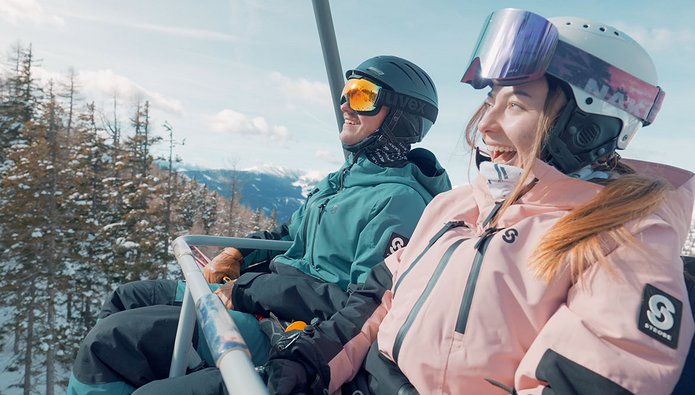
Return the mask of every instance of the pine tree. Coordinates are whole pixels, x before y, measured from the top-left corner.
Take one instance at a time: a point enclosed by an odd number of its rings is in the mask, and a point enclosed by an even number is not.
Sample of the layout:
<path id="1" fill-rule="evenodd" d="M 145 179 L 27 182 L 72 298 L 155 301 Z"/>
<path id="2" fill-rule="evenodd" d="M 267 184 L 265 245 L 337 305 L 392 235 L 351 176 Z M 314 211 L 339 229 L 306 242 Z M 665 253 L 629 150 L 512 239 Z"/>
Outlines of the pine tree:
<path id="1" fill-rule="evenodd" d="M 257 208 L 254 213 L 250 223 L 252 232 L 257 232 L 263 229 L 261 225 L 263 216 L 262 217 L 262 212 L 260 208 Z"/>
<path id="2" fill-rule="evenodd" d="M 0 218 L 3 224 L 1 236 L 4 249 L 4 261 L 0 283 L 3 290 L 8 291 L 2 301 L 6 305 L 13 307 L 15 320 L 7 327 L 14 333 L 14 349 L 18 352 L 23 349 L 22 368 L 24 376 L 25 393 L 30 392 L 35 372 L 33 368 L 36 337 L 35 329 L 35 311 L 41 312 L 43 307 L 36 297 L 45 284 L 36 281 L 43 268 L 37 265 L 38 258 L 45 258 L 40 240 L 44 235 L 44 226 L 47 222 L 45 207 L 42 202 L 50 192 L 45 190 L 47 175 L 51 171 L 49 163 L 45 158 L 50 158 L 46 137 L 46 129 L 33 122 L 38 109 L 37 101 L 42 93 L 35 84 L 32 72 L 34 61 L 31 49 L 17 47 L 14 72 L 7 84 L 10 93 L 3 105 L 2 127 L 6 127 L 2 135 L 3 160 L 3 177 L 0 181 Z"/>
<path id="3" fill-rule="evenodd" d="M 195 179 L 188 181 L 184 178 L 179 183 L 175 193 L 179 194 L 178 195 L 177 203 L 173 210 L 178 213 L 177 220 L 176 234 L 181 235 L 190 232 L 193 228 L 200 210 L 201 201 L 200 196 L 200 187 Z"/>
<path id="4" fill-rule="evenodd" d="M 103 129 L 97 123 L 94 103 L 86 104 L 86 110 L 78 116 L 69 147 L 70 178 L 73 186 L 68 203 L 65 209 L 72 214 L 72 245 L 67 265 L 66 299 L 64 313 L 65 321 L 70 323 L 62 332 L 66 346 L 61 362 L 67 366 L 71 364 L 78 345 L 86 332 L 94 325 L 95 314 L 100 307 L 105 294 L 110 288 L 110 277 L 107 272 L 114 255 L 110 240 L 104 236 L 103 226 L 112 223 L 114 215 L 109 204 L 109 192 L 102 182 L 111 176 L 111 165 L 110 148 L 99 134 Z"/>
<path id="5" fill-rule="evenodd" d="M 232 178 L 231 187 L 231 192 L 229 201 L 228 205 L 227 220 L 228 225 L 227 234 L 232 235 L 236 235 L 235 222 L 234 224 L 235 216 L 235 209 L 237 206 L 237 198 L 238 179 L 236 176 L 236 170 L 234 170 Z"/>
<path id="6" fill-rule="evenodd" d="M 162 197 L 165 202 L 164 227 L 164 232 L 167 236 L 164 249 L 169 252 L 169 239 L 172 235 L 176 227 L 173 223 L 174 221 L 172 211 L 172 209 L 180 195 L 176 194 L 176 185 L 178 181 L 178 178 L 174 168 L 174 162 L 180 162 L 180 158 L 174 156 L 174 146 L 178 144 L 174 139 L 173 133 L 173 129 L 167 121 L 163 125 L 164 129 L 168 132 L 168 140 L 166 140 L 169 149 L 168 158 L 168 166 L 166 170 L 166 190 Z"/>
<path id="7" fill-rule="evenodd" d="M 113 158 L 117 158 L 120 154 L 119 150 L 121 149 L 121 122 L 118 115 L 118 96 L 115 91 L 113 94 L 113 115 L 112 113 L 113 118 L 109 119 L 105 114 L 102 114 L 101 118 L 104 128 L 107 132 L 111 140 L 112 156 Z"/>
<path id="8" fill-rule="evenodd" d="M 11 147 L 17 144 L 22 145 L 26 137 L 23 133 L 24 126 L 33 119 L 41 92 L 36 83 L 33 72 L 34 67 L 36 66 L 31 47 L 24 47 L 18 44 L 13 48 L 10 60 L 12 73 L 4 84 L 6 91 L 0 103 L 0 163 L 6 159 L 6 151 Z"/>
<path id="9" fill-rule="evenodd" d="M 105 196 L 107 208 L 101 217 L 100 227 L 96 235 L 96 240 L 102 240 L 108 244 L 108 251 L 101 256 L 100 260 L 106 263 L 103 267 L 103 274 L 113 285 L 136 279 L 128 268 L 132 263 L 128 247 L 132 243 L 129 239 L 130 232 L 124 219 L 129 209 L 126 197 L 126 189 L 132 181 L 127 170 L 128 164 L 127 150 L 123 148 L 121 140 L 122 128 L 122 123 L 118 115 L 119 104 L 117 93 L 113 94 L 113 113 L 111 118 L 102 113 L 100 118 L 102 127 L 106 132 L 110 141 L 109 154 L 104 158 L 109 170 L 105 177 L 101 181 L 101 187 L 105 192 Z"/>
<path id="10" fill-rule="evenodd" d="M 45 301 L 46 314 L 45 329 L 45 335 L 41 337 L 41 342 L 46 345 L 46 395 L 53 395 L 55 383 L 55 349 L 54 342 L 57 336 L 56 309 L 57 289 L 63 280 L 62 267 L 67 249 L 65 242 L 64 211 L 59 212 L 59 207 L 63 204 L 65 195 L 62 187 L 58 181 L 58 169 L 65 169 L 65 157 L 58 135 L 60 126 L 60 110 L 54 92 L 54 87 L 52 83 L 49 87 L 45 116 L 46 142 L 48 146 L 49 156 L 45 185 L 47 194 L 46 205 L 44 206 L 46 222 L 46 237 L 44 241 L 43 262 L 45 270 L 44 279 L 46 286 Z"/>
<path id="11" fill-rule="evenodd" d="M 150 151 L 153 144 L 161 141 L 161 137 L 153 136 L 151 132 L 149 109 L 149 103 L 145 101 L 144 105 L 137 103 L 135 113 L 131 121 L 134 132 L 124 143 L 126 157 L 125 162 L 131 179 L 122 186 L 123 201 L 127 209 L 124 214 L 123 219 L 129 232 L 124 239 L 119 240 L 120 247 L 125 256 L 133 264 L 128 268 L 132 272 L 129 279 L 150 278 L 157 278 L 166 272 L 166 261 L 170 258 L 164 246 L 164 240 L 170 236 L 164 234 L 164 227 L 163 223 L 165 207 L 161 199 L 156 199 L 160 180 L 149 171 L 154 159 Z"/>
<path id="12" fill-rule="evenodd" d="M 59 94 L 60 97 L 65 98 L 67 102 L 65 106 L 66 108 L 65 130 L 66 140 L 69 143 L 71 139 L 71 135 L 73 130 L 73 126 L 75 119 L 75 109 L 79 99 L 77 92 L 79 88 L 78 86 L 76 74 L 74 68 L 69 68 L 67 75 L 67 79 L 63 87 L 63 92 Z"/>
<path id="13" fill-rule="evenodd" d="M 203 202 L 201 209 L 201 219 L 203 231 L 203 234 L 207 235 L 211 234 L 217 221 L 218 209 L 218 201 L 219 199 L 217 193 L 208 191 L 207 185 L 205 185 L 202 192 Z"/>
<path id="14" fill-rule="evenodd" d="M 278 217 L 277 208 L 275 207 L 273 207 L 269 223 L 269 228 L 275 228 L 277 225 L 278 227 Z"/>
<path id="15" fill-rule="evenodd" d="M 231 192 L 228 204 L 228 209 L 225 218 L 226 218 L 227 228 L 225 233 L 230 236 L 238 236 L 246 233 L 242 232 L 241 210 L 241 187 L 236 168 L 236 162 L 232 167 L 232 174 L 230 182 L 230 186 Z"/>
<path id="16" fill-rule="evenodd" d="M 25 383 L 34 381 L 33 359 L 40 355 L 43 338 L 51 341 L 54 332 L 56 291 L 55 284 L 56 274 L 63 249 L 62 240 L 63 234 L 60 225 L 61 220 L 58 207 L 62 199 L 57 172 L 61 165 L 60 147 L 57 136 L 59 127 L 57 103 L 50 87 L 43 114 L 35 122 L 31 121 L 25 125 L 24 134 L 31 143 L 24 148 L 7 154 L 10 161 L 15 164 L 8 172 L 9 176 L 3 186 L 3 190 L 15 191 L 16 195 L 9 206 L 24 214 L 6 225 L 18 241 L 31 241 L 27 243 L 21 242 L 21 261 L 19 269 L 24 269 L 31 274 L 31 282 L 25 282 L 31 289 L 27 295 L 21 289 L 18 299 L 24 302 L 16 306 L 17 311 L 28 319 L 27 327 L 24 332 L 24 371 Z M 46 354 L 46 367 L 47 393 L 52 393 L 52 386 L 54 382 L 53 351 L 48 350 Z M 40 322 L 34 320 L 37 313 L 46 318 Z M 7 278 L 17 278 L 10 273 Z M 32 389 L 25 386 L 25 392 Z M 6 212 L 2 216 L 12 215 Z M 20 199 L 27 199 L 24 203 Z"/>

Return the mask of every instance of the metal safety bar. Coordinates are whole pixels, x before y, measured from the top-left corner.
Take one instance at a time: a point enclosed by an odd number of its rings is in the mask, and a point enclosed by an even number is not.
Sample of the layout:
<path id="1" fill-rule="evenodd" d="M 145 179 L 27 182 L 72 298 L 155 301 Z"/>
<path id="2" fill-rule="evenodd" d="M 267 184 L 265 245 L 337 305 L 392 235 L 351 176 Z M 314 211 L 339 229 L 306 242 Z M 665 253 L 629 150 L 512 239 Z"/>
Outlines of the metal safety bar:
<path id="1" fill-rule="evenodd" d="M 292 242 L 286 241 L 195 235 L 186 235 L 173 240 L 174 254 L 182 270 L 186 283 L 186 287 L 174 345 L 169 377 L 182 376 L 186 371 L 195 323 L 197 318 L 216 365 L 220 370 L 229 393 L 258 394 L 267 394 L 266 386 L 256 372 L 250 358 L 250 353 L 239 331 L 219 298 L 211 292 L 210 288 L 195 260 L 189 245 L 271 250 L 283 251 L 288 249 Z"/>
<path id="2" fill-rule="evenodd" d="M 331 97 L 334 108 L 339 133 L 341 132 L 344 120 L 342 114 L 340 98 L 344 83 L 344 79 L 340 59 L 331 13 L 330 6 L 328 0 L 313 0 L 312 2 L 320 41 L 331 94 Z"/>

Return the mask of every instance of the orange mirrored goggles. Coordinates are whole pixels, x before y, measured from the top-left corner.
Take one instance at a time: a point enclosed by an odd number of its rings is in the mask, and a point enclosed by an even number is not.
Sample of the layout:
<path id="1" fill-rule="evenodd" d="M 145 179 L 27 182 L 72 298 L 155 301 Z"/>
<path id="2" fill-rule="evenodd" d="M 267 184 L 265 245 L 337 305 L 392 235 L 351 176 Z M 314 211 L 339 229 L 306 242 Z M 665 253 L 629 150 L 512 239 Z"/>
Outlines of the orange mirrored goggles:
<path id="1" fill-rule="evenodd" d="M 361 115 L 375 115 L 379 110 L 383 104 L 393 109 L 400 109 L 423 117 L 434 123 L 437 117 L 438 111 L 437 107 L 427 102 L 408 95 L 397 93 L 389 89 L 380 86 L 369 80 L 362 78 L 349 78 L 341 94 L 341 104 L 347 101 L 350 108 Z"/>
<path id="2" fill-rule="evenodd" d="M 379 111 L 379 103 L 378 105 L 379 94 L 382 88 L 378 85 L 368 80 L 354 78 L 348 80 L 341 94 L 341 104 L 347 101 L 350 108 L 360 114 L 367 115 L 372 115 Z"/>

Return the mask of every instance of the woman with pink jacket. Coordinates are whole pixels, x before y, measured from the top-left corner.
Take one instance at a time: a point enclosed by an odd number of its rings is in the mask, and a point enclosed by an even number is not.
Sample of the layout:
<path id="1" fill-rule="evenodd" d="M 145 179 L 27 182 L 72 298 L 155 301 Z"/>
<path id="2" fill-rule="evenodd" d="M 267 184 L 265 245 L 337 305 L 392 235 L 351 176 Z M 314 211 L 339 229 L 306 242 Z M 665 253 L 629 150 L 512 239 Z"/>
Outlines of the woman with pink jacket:
<path id="1" fill-rule="evenodd" d="M 669 394 L 678 380 L 695 330 L 679 256 L 692 216 L 695 183 L 691 172 L 657 164 L 621 159 L 615 150 L 626 148 L 636 131 L 654 120 L 665 94 L 657 85 L 654 64 L 644 49 L 627 35 L 605 24 L 573 17 L 547 18 L 525 11 L 506 8 L 489 15 L 462 81 L 478 89 L 487 88 L 487 97 L 467 126 L 467 141 L 475 151 L 480 172 L 472 184 L 439 195 L 427 207 L 408 246 L 373 268 L 369 279 L 333 318 L 287 334 L 274 346 L 266 369 L 271 393 L 317 392 L 345 390 L 379 394 L 588 394 Z"/>

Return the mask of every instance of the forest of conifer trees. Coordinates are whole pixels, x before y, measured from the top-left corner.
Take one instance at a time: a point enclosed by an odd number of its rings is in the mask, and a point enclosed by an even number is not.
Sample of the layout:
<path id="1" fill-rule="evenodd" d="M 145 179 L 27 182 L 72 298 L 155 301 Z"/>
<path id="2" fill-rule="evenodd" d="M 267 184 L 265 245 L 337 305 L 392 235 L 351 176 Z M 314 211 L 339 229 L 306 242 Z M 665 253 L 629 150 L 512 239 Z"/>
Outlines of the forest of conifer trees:
<path id="1" fill-rule="evenodd" d="M 1 371 L 19 378 L 10 385 L 23 390 L 23 394 L 64 392 L 72 362 L 79 343 L 94 323 L 96 313 L 106 295 L 119 283 L 141 279 L 176 278 L 179 274 L 169 247 L 174 238 L 187 233 L 237 236 L 273 226 L 272 220 L 241 205 L 238 193 L 228 200 L 171 170 L 175 127 L 155 122 L 148 101 L 119 102 L 116 92 L 109 112 L 80 96 L 78 78 L 70 70 L 62 81 L 39 82 L 35 75 L 37 64 L 31 46 L 16 45 L 6 60 L 6 73 L 0 77 L 0 296 L 0 316 L 6 320 L 0 328 L 0 351 L 12 356 Z M 169 158 L 156 158 L 151 149 L 158 144 L 168 144 Z M 154 165 L 155 160 L 170 164 L 164 168 Z"/>

